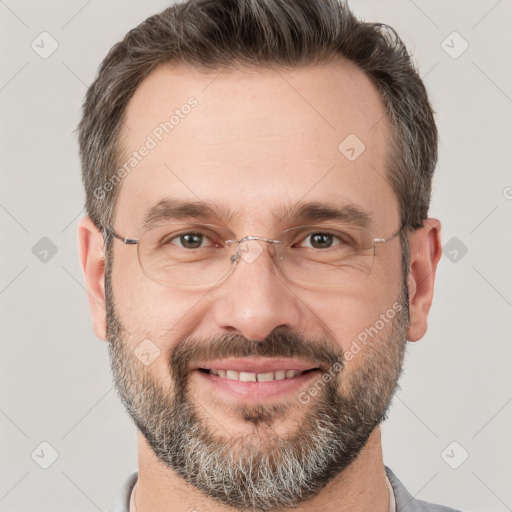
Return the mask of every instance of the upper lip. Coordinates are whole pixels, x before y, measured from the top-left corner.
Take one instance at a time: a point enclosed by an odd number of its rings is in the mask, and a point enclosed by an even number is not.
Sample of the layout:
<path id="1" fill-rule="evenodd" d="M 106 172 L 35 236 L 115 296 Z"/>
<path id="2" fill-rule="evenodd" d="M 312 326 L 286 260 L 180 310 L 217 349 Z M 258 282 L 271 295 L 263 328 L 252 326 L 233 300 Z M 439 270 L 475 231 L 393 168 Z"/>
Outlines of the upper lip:
<path id="1" fill-rule="evenodd" d="M 253 357 L 249 358 L 233 358 L 218 360 L 208 361 L 201 364 L 196 369 L 234 370 L 235 371 L 253 373 L 261 373 L 272 372 L 280 370 L 293 370 L 304 371 L 319 368 L 314 363 L 310 363 L 293 359 L 275 358 L 266 358 Z"/>

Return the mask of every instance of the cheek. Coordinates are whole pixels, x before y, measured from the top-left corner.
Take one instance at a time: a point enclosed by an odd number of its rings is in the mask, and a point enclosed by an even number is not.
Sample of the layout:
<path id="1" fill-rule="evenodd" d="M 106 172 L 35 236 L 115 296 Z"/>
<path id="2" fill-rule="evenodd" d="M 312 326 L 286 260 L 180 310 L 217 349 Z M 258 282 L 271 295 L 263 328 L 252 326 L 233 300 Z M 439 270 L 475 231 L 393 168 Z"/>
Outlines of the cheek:
<path id="1" fill-rule="evenodd" d="M 112 285 L 115 309 L 118 318 L 128 332 L 132 333 L 138 329 L 141 325 L 141 319 L 145 318 L 148 311 L 146 306 L 148 303 L 143 298 L 144 290 L 143 281 L 145 277 L 139 265 L 135 246 L 126 246 L 115 252 L 112 273 Z"/>
<path id="2" fill-rule="evenodd" d="M 201 306 L 202 294 L 186 293 L 157 283 L 147 278 L 142 272 L 137 259 L 126 258 L 124 255 L 116 258 L 112 274 L 112 282 L 115 307 L 117 317 L 127 332 L 125 342 L 133 350 L 145 340 L 149 340 L 157 346 L 160 354 L 152 370 L 168 374 L 168 362 L 174 346 L 179 343 L 197 327 L 197 312 Z"/>
<path id="3" fill-rule="evenodd" d="M 353 287 L 349 290 L 348 288 L 342 291 L 333 292 L 331 297 L 325 294 L 321 300 L 315 302 L 316 305 L 315 310 L 316 315 L 320 320 L 328 329 L 328 335 L 334 337 L 338 346 L 344 351 L 349 348 L 353 339 L 366 327 L 373 317 L 378 309 L 378 304 L 376 304 L 376 297 L 369 297 L 363 293 L 363 289 L 360 285 L 359 288 Z"/>
<path id="4" fill-rule="evenodd" d="M 400 241 L 397 239 L 393 241 L 393 248 L 384 253 L 380 254 L 376 259 L 374 270 L 370 276 L 373 280 L 373 286 L 377 293 L 382 298 L 381 307 L 388 308 L 392 304 L 399 299 L 403 287 L 402 266 L 402 253 Z"/>
<path id="5" fill-rule="evenodd" d="M 377 326 L 378 332 L 375 337 L 386 335 L 391 325 L 390 321 L 382 323 L 381 315 L 385 316 L 388 320 L 397 308 L 402 289 L 401 256 L 395 253 L 387 259 L 382 259 L 365 281 L 354 285 L 347 286 L 343 289 L 323 294 L 309 304 L 315 304 L 313 310 L 322 325 L 327 326 L 327 334 L 334 337 L 340 347 L 345 351 L 350 350 L 356 340 L 364 339 L 367 331 L 375 332 L 373 328 Z"/>

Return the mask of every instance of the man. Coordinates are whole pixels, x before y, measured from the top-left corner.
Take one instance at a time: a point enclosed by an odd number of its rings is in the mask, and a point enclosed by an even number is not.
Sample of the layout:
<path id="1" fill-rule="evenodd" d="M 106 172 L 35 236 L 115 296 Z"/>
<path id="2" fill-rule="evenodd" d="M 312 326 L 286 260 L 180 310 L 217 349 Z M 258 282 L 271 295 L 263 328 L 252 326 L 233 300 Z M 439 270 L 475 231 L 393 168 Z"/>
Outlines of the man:
<path id="1" fill-rule="evenodd" d="M 406 344 L 424 337 L 441 249 L 439 220 L 428 218 L 432 178 L 437 158 L 437 131 L 426 91 L 400 39 L 390 27 L 358 21 L 345 5 L 332 0 L 188 0 L 144 21 L 111 49 L 88 92 L 79 129 L 87 212 L 79 227 L 80 251 L 96 336 L 107 341 L 116 388 L 138 430 L 139 471 L 129 478 L 112 511 L 322 510 L 339 512 L 453 510 L 414 499 L 383 461 L 379 425 L 385 419 L 400 376 Z"/>

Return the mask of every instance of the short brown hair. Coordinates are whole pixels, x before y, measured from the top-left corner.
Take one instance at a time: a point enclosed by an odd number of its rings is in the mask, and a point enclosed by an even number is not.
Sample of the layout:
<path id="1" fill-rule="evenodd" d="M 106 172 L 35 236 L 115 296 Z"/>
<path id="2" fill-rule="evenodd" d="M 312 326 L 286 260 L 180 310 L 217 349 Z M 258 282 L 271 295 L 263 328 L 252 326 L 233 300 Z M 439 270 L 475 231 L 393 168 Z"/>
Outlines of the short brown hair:
<path id="1" fill-rule="evenodd" d="M 149 73 L 162 63 L 186 63 L 204 71 L 210 71 L 244 65 L 266 68 L 274 66 L 287 68 L 325 62 L 340 57 L 352 62 L 367 75 L 378 88 L 392 128 L 392 143 L 388 149 L 387 174 L 398 200 L 402 223 L 413 229 L 422 227 L 430 204 L 432 179 L 437 159 L 437 129 L 424 85 L 403 43 L 394 29 L 386 24 L 359 21 L 351 12 L 343 0 L 188 0 L 176 4 L 149 18 L 128 33 L 123 40 L 114 45 L 100 66 L 97 78 L 88 90 L 83 107 L 83 116 L 78 128 L 83 181 L 86 194 L 86 211 L 100 231 L 112 223 L 118 187 L 104 187 L 105 182 L 111 182 L 120 160 L 119 136 L 126 107 L 135 90 Z"/>

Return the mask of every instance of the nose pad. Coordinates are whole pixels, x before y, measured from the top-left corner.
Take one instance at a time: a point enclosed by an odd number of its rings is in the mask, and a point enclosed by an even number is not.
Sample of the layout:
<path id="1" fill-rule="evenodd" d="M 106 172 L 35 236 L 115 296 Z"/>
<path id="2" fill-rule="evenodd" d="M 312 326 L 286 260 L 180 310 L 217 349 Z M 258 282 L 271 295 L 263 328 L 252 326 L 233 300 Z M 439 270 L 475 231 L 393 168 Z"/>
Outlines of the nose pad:
<path id="1" fill-rule="evenodd" d="M 237 256 L 236 260 L 237 262 L 241 259 L 248 264 L 252 264 L 263 252 L 262 242 L 255 240 L 248 239 L 250 240 L 245 240 L 239 244 L 236 252 Z"/>
<path id="2" fill-rule="evenodd" d="M 278 260 L 283 259 L 279 254 L 275 245 L 281 243 L 277 240 L 268 239 L 254 236 L 249 236 L 239 241 L 234 253 L 230 258 L 231 268 L 228 274 L 230 275 L 235 269 L 235 268 L 241 259 L 244 263 L 251 264 L 258 260 L 263 253 L 265 248 L 264 243 L 267 243 L 272 246 L 270 249 L 271 253 L 270 255 L 271 259 L 275 259 L 277 263 L 277 267 L 281 267 Z M 276 269 L 272 270 L 275 272 Z M 279 273 L 279 268 L 277 270 Z"/>

